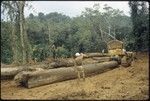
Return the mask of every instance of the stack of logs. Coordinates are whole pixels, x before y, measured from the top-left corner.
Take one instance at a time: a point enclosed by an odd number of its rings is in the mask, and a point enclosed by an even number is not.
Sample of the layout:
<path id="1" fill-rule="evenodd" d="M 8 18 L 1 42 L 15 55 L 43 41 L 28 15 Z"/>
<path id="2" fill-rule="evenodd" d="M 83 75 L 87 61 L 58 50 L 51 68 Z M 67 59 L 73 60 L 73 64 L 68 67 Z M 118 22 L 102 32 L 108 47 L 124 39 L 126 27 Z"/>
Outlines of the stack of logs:
<path id="1" fill-rule="evenodd" d="M 74 59 L 61 59 L 63 60 L 58 60 L 54 62 L 48 64 L 44 64 L 29 66 L 10 67 L 1 67 L 1 79 L 3 79 L 14 78 L 15 82 L 20 85 L 30 88 L 39 86 L 49 84 L 66 80 L 73 79 L 77 78 L 77 75 L 74 69 Z M 97 53 L 89 53 L 85 54 L 84 58 L 91 58 L 97 62 L 89 64 L 84 64 L 83 67 L 85 71 L 85 75 L 87 76 L 99 73 L 103 73 L 104 72 L 115 68 L 119 65 L 117 61 L 112 61 L 111 57 L 107 54 Z"/>

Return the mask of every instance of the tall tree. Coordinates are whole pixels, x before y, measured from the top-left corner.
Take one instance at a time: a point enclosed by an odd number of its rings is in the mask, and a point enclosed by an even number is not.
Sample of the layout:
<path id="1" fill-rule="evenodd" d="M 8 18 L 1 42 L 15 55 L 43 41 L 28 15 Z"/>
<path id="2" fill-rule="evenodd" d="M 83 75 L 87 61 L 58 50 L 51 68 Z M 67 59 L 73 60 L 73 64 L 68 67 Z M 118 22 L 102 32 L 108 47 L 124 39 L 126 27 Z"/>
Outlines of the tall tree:
<path id="1" fill-rule="evenodd" d="M 25 42 L 24 37 L 24 24 L 23 26 L 24 22 L 23 20 L 24 18 L 23 12 L 24 14 L 24 9 L 25 1 L 18 1 L 19 14 L 19 18 L 20 32 L 21 43 L 22 49 L 22 60 L 23 64 L 26 64 L 27 61 L 26 60 L 27 56 L 26 58 L 27 55 L 26 54 Z"/>
<path id="2" fill-rule="evenodd" d="M 147 9 L 145 1 L 140 1 L 142 2 L 136 1 L 131 1 L 130 0 L 129 5 L 131 9 L 131 14 L 132 22 L 133 26 L 132 35 L 134 42 L 133 46 L 135 46 L 134 49 L 134 50 L 138 51 L 142 51 L 143 49 L 144 43 L 148 40 L 145 36 L 146 39 L 144 39 L 141 37 L 149 34 L 148 31 L 149 27 L 148 29 L 148 23 L 147 25 L 148 21 L 149 17 L 147 16 L 148 14 L 148 7 Z M 147 21 L 145 21 L 146 19 Z"/>
<path id="3" fill-rule="evenodd" d="M 2 7 L 3 11 L 2 14 L 5 13 L 6 13 L 6 14 L 9 18 L 10 19 L 11 31 L 11 36 L 10 37 L 12 38 L 10 38 L 12 42 L 11 43 L 12 50 L 13 54 L 13 64 L 18 64 L 19 60 L 19 54 L 18 45 L 18 41 L 17 40 L 19 36 L 18 37 L 16 33 L 17 31 L 16 30 L 18 26 L 17 27 L 18 23 L 17 25 L 18 19 L 18 12 L 17 8 L 16 3 L 15 1 L 3 1 L 2 3 Z"/>
<path id="4" fill-rule="evenodd" d="M 25 64 L 26 64 L 31 57 L 30 52 L 30 45 L 28 39 L 28 37 L 26 31 L 25 22 L 24 13 L 25 1 L 3 1 L 2 4 L 2 6 L 4 10 L 7 14 L 9 17 L 11 25 L 11 31 L 12 29 L 11 34 L 12 46 L 13 56 L 13 60 L 15 64 L 19 62 Z M 19 26 L 19 31 L 18 29 Z M 20 46 L 20 50 L 19 48 Z"/>
<path id="5" fill-rule="evenodd" d="M 31 47 L 29 43 L 28 38 L 26 31 L 26 27 L 24 15 L 25 1 L 18 1 L 19 14 L 19 18 L 20 32 L 21 43 L 22 49 L 22 63 L 25 64 L 28 62 L 29 62 L 30 58 L 31 60 L 31 54 L 30 53 L 31 49 L 30 51 Z"/>

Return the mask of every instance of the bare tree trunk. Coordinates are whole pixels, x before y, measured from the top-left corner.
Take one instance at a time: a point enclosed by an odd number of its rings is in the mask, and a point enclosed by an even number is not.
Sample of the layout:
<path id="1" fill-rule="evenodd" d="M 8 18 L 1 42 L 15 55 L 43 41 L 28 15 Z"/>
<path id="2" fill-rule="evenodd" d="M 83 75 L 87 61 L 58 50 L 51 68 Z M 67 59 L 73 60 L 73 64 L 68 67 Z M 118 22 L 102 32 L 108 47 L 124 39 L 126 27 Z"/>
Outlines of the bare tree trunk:
<path id="1" fill-rule="evenodd" d="M 25 64 L 27 63 L 27 57 L 25 43 L 25 38 L 23 37 L 25 37 L 24 33 L 25 35 L 24 30 L 24 24 L 23 26 L 24 22 L 23 23 L 24 18 L 23 20 L 24 17 L 23 12 L 24 14 L 24 9 L 25 1 L 21 1 L 17 2 L 20 4 L 18 4 L 19 8 L 19 17 L 20 31 L 21 44 L 22 48 L 22 63 Z"/>
<path id="2" fill-rule="evenodd" d="M 12 23 L 12 32 L 11 37 L 12 41 L 11 45 L 12 43 L 11 47 L 12 45 L 13 58 L 13 64 L 18 64 L 18 54 L 17 56 L 18 52 L 17 54 L 17 48 L 16 44 L 17 44 L 16 40 L 15 29 L 14 25 Z"/>
<path id="3" fill-rule="evenodd" d="M 27 59 L 26 57 L 27 61 L 28 62 L 32 59 L 31 54 L 32 51 L 30 43 L 28 39 L 27 33 L 26 30 L 26 25 L 24 15 L 23 16 L 23 22 L 24 36 L 24 40 L 26 48 L 26 53 L 27 57 L 26 55 Z"/>
<path id="4" fill-rule="evenodd" d="M 11 25 L 11 36 L 10 36 L 12 41 L 11 45 L 13 54 L 13 64 L 19 64 L 19 59 L 17 45 L 17 41 L 16 28 L 16 17 L 14 16 L 15 14 L 14 15 L 15 11 L 14 13 L 10 13 L 9 17 L 10 15 Z"/>
<path id="5" fill-rule="evenodd" d="M 19 6 L 19 10 L 20 24 L 20 32 L 21 38 L 22 52 L 22 56 L 23 64 L 25 64 L 31 60 L 32 59 L 31 54 L 32 51 L 31 48 L 30 42 L 29 42 L 26 30 L 26 26 L 25 22 L 24 13 L 25 1 L 19 1 L 19 5 L 17 6 Z"/>

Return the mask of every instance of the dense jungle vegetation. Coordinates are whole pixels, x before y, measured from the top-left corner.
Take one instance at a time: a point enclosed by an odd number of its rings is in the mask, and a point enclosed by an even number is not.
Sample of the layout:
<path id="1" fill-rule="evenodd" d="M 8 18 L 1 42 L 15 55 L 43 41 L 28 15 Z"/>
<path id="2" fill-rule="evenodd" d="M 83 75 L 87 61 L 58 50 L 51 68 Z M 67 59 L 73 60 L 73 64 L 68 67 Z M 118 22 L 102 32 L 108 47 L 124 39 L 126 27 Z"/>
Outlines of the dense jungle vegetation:
<path id="1" fill-rule="evenodd" d="M 149 13 L 147 5 L 146 7 L 146 2 L 142 1 L 139 2 L 135 1 L 129 1 L 130 12 L 130 16 L 125 15 L 123 12 L 118 9 L 115 9 L 106 5 L 103 7 L 103 11 L 100 10 L 99 4 L 94 4 L 92 8 L 85 8 L 81 15 L 73 18 L 70 17 L 57 12 L 52 12 L 48 14 L 45 14 L 41 12 L 36 16 L 31 13 L 28 17 L 24 18 L 24 8 L 27 6 L 25 1 L 2 1 L 1 4 L 1 15 L 4 14 L 8 16 L 9 20 L 5 21 L 1 19 L 1 63 L 5 63 L 10 64 L 12 63 L 17 64 L 25 64 L 37 57 L 37 61 L 42 61 L 49 57 L 52 57 L 53 53 L 53 49 L 52 46 L 55 45 L 56 49 L 56 57 L 71 57 L 77 52 L 101 52 L 104 48 L 107 53 L 107 47 L 105 41 L 102 36 L 101 30 L 106 31 L 104 32 L 109 33 L 117 39 L 124 42 L 126 50 L 131 51 L 148 51 L 149 33 Z"/>

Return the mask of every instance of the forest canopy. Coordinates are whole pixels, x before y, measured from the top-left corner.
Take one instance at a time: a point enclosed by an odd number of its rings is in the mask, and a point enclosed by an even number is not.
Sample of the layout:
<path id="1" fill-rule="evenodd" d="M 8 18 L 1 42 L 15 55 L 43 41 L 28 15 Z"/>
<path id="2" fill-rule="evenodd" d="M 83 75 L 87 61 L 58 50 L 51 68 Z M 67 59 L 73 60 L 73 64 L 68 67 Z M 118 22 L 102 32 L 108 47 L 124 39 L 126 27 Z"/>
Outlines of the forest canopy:
<path id="1" fill-rule="evenodd" d="M 3 1 L 1 5 L 4 11 L 0 14 L 6 14 L 9 18 L 9 20 L 5 21 L 1 19 L 1 62 L 9 64 L 14 62 L 16 63 L 23 64 L 28 62 L 32 59 L 37 59 L 37 61 L 42 61 L 49 57 L 52 57 L 53 50 L 52 46 L 55 45 L 56 49 L 56 57 L 71 57 L 77 52 L 84 52 L 82 53 L 91 52 L 101 52 L 104 48 L 107 53 L 106 39 L 102 37 L 102 31 L 111 35 L 117 39 L 124 42 L 126 50 L 133 51 L 148 51 L 149 33 L 149 13 L 147 5 L 146 7 L 146 2 L 142 1 L 141 2 L 133 1 L 129 1 L 130 11 L 131 16 L 126 16 L 123 12 L 118 9 L 115 9 L 106 5 L 103 8 L 103 12 L 98 8 L 100 8 L 99 4 L 94 4 L 92 8 L 85 8 L 85 9 L 80 16 L 74 17 L 72 18 L 63 14 L 56 12 L 52 12 L 48 14 L 44 14 L 43 12 L 39 12 L 37 16 L 31 13 L 26 19 L 24 16 L 24 8 L 28 2 L 18 1 Z"/>

